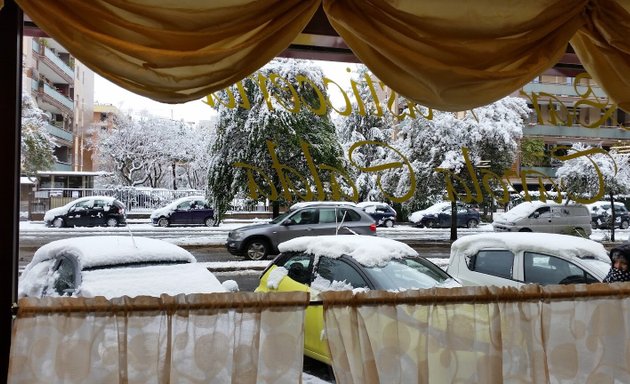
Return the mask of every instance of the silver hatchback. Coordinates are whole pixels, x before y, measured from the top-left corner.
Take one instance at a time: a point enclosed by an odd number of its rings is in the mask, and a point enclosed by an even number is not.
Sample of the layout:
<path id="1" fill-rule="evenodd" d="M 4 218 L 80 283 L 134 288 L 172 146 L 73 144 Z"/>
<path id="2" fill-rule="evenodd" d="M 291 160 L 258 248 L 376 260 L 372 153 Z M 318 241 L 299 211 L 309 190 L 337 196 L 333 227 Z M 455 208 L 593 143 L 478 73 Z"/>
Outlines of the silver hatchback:
<path id="1" fill-rule="evenodd" d="M 291 239 L 302 236 L 311 236 L 344 234 L 376 235 L 376 224 L 373 218 L 360 208 L 352 205 L 337 203 L 330 203 L 320 202 L 310 204 L 296 205 L 283 214 L 277 217 L 268 223 L 245 226 L 229 232 L 226 247 L 230 254 L 244 256 L 252 260 L 259 260 L 264 259 L 269 255 L 279 254 L 278 244 Z"/>

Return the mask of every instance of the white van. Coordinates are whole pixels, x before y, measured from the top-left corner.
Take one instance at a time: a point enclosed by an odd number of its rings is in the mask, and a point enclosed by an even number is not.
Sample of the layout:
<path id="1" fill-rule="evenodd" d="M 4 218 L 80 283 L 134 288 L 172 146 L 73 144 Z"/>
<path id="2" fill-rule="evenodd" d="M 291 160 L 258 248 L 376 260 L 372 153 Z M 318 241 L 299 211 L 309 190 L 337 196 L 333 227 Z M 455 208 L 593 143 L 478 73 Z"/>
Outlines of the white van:
<path id="1" fill-rule="evenodd" d="M 554 202 L 550 202 L 532 201 L 534 202 L 524 202 L 516 206 L 507 212 L 497 217 L 492 223 L 494 231 L 525 232 L 540 232 L 555 233 L 579 235 L 585 237 L 590 236 L 592 230 L 590 213 L 586 206 L 579 204 L 559 204 Z"/>

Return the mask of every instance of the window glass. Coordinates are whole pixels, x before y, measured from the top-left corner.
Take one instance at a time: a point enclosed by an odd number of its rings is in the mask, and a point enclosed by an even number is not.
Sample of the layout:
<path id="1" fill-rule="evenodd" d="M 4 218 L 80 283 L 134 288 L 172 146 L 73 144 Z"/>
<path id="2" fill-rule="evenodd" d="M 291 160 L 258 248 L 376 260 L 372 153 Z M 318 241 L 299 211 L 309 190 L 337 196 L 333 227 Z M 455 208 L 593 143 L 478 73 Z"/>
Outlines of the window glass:
<path id="1" fill-rule="evenodd" d="M 473 259 L 471 259 L 470 269 L 477 272 L 509 279 L 512 279 L 512 270 L 514 259 L 514 254 L 507 250 L 482 250 L 477 253 Z"/>
<path id="2" fill-rule="evenodd" d="M 335 213 L 335 209 L 333 208 L 323 208 L 319 210 L 319 223 L 335 223 L 336 221 Z"/>
<path id="3" fill-rule="evenodd" d="M 355 221 L 359 221 L 361 220 L 361 216 L 356 212 L 354 210 L 342 208 L 338 208 L 337 210 L 338 222 L 345 221 L 343 222 Z"/>
<path id="4" fill-rule="evenodd" d="M 80 210 L 85 210 L 94 206 L 94 200 L 84 200 L 86 201 L 81 201 L 77 203 L 74 205 L 74 209 L 77 210 L 82 211 Z"/>
<path id="5" fill-rule="evenodd" d="M 357 270 L 342 259 L 338 259 L 326 257 L 320 257 L 317 272 L 320 277 L 331 282 L 345 282 L 355 288 L 369 287 L 367 283 Z"/>
<path id="6" fill-rule="evenodd" d="M 539 217 L 551 217 L 550 207 L 541 207 L 536 210 L 535 213 L 538 213 Z"/>
<path id="7" fill-rule="evenodd" d="M 56 292 L 60 295 L 67 295 L 72 293 L 71 291 L 76 289 L 74 264 L 67 258 L 64 257 L 60 259 L 55 271 L 56 277 L 54 284 L 54 288 Z"/>
<path id="8" fill-rule="evenodd" d="M 312 224 L 316 224 L 318 221 L 318 208 L 308 208 L 297 212 L 291 217 L 295 224 L 301 225 Z"/>
<path id="9" fill-rule="evenodd" d="M 293 278 L 294 280 L 299 281 L 306 283 L 312 281 L 310 274 L 312 264 L 313 256 L 309 254 L 301 253 L 292 256 L 286 260 L 282 266 L 289 271 L 289 277 Z"/>
<path id="10" fill-rule="evenodd" d="M 587 283 L 595 282 L 596 279 L 576 265 L 568 261 L 554 256 L 530 252 L 524 252 L 524 280 L 528 283 L 535 283 L 543 285 L 550 284 L 564 284 Z"/>
<path id="11" fill-rule="evenodd" d="M 371 267 L 364 267 L 365 273 L 369 276 L 370 280 L 378 284 L 377 288 L 385 290 L 418 289 L 424 289 L 433 287 L 451 278 L 444 270 L 426 260 L 419 257 L 414 258 L 393 259 L 381 266 Z"/>

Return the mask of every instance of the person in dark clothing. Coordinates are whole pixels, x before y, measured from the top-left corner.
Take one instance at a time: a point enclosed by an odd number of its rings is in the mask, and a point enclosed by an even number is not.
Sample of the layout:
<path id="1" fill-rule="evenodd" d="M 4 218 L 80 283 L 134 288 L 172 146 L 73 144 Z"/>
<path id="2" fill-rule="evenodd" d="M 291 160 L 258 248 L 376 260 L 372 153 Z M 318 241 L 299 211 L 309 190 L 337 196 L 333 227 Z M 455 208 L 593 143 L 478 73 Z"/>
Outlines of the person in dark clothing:
<path id="1" fill-rule="evenodd" d="M 608 275 L 604 278 L 603 282 L 625 282 L 630 281 L 630 243 L 626 243 L 610 250 L 610 254 L 612 265 Z"/>

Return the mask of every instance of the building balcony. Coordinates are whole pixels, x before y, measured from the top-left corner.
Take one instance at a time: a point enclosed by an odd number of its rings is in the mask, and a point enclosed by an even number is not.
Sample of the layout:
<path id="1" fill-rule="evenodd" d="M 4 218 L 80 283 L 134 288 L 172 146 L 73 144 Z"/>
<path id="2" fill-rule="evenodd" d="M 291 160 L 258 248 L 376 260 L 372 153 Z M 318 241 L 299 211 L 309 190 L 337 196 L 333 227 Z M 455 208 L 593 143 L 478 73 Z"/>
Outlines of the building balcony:
<path id="1" fill-rule="evenodd" d="M 41 83 L 42 87 L 39 91 L 42 98 L 42 102 L 45 104 L 43 109 L 50 110 L 55 112 L 72 116 L 73 110 L 74 105 L 72 100 L 61 93 L 46 83 Z"/>
<path id="2" fill-rule="evenodd" d="M 598 98 L 607 98 L 607 96 L 599 86 L 595 85 L 585 86 L 581 85 L 575 86 L 572 84 L 544 83 L 532 83 L 534 82 L 526 84 L 522 89 L 527 94 L 537 93 L 535 94 L 545 93 L 553 95 L 557 97 L 571 97 L 580 98 L 580 95 L 585 95 L 591 90 L 593 94 L 589 96 L 591 98 L 594 96 Z"/>
<path id="3" fill-rule="evenodd" d="M 34 41 L 33 42 L 33 50 L 39 62 L 38 69 L 39 73 L 54 83 L 61 84 L 74 84 L 74 70 L 60 58 L 50 49 Z"/>
<path id="4" fill-rule="evenodd" d="M 69 143 L 72 143 L 73 139 L 73 134 L 70 132 L 64 130 L 54 125 L 48 124 L 46 126 L 47 131 L 53 136 L 60 139 L 64 140 Z"/>
<path id="5" fill-rule="evenodd" d="M 526 137 L 546 137 L 560 140 L 565 139 L 579 140 L 597 142 L 610 142 L 620 140 L 630 140 L 630 129 L 626 129 L 615 126 L 601 126 L 594 128 L 589 128 L 578 125 L 567 126 L 551 125 L 532 124 L 524 127 L 523 134 Z"/>

